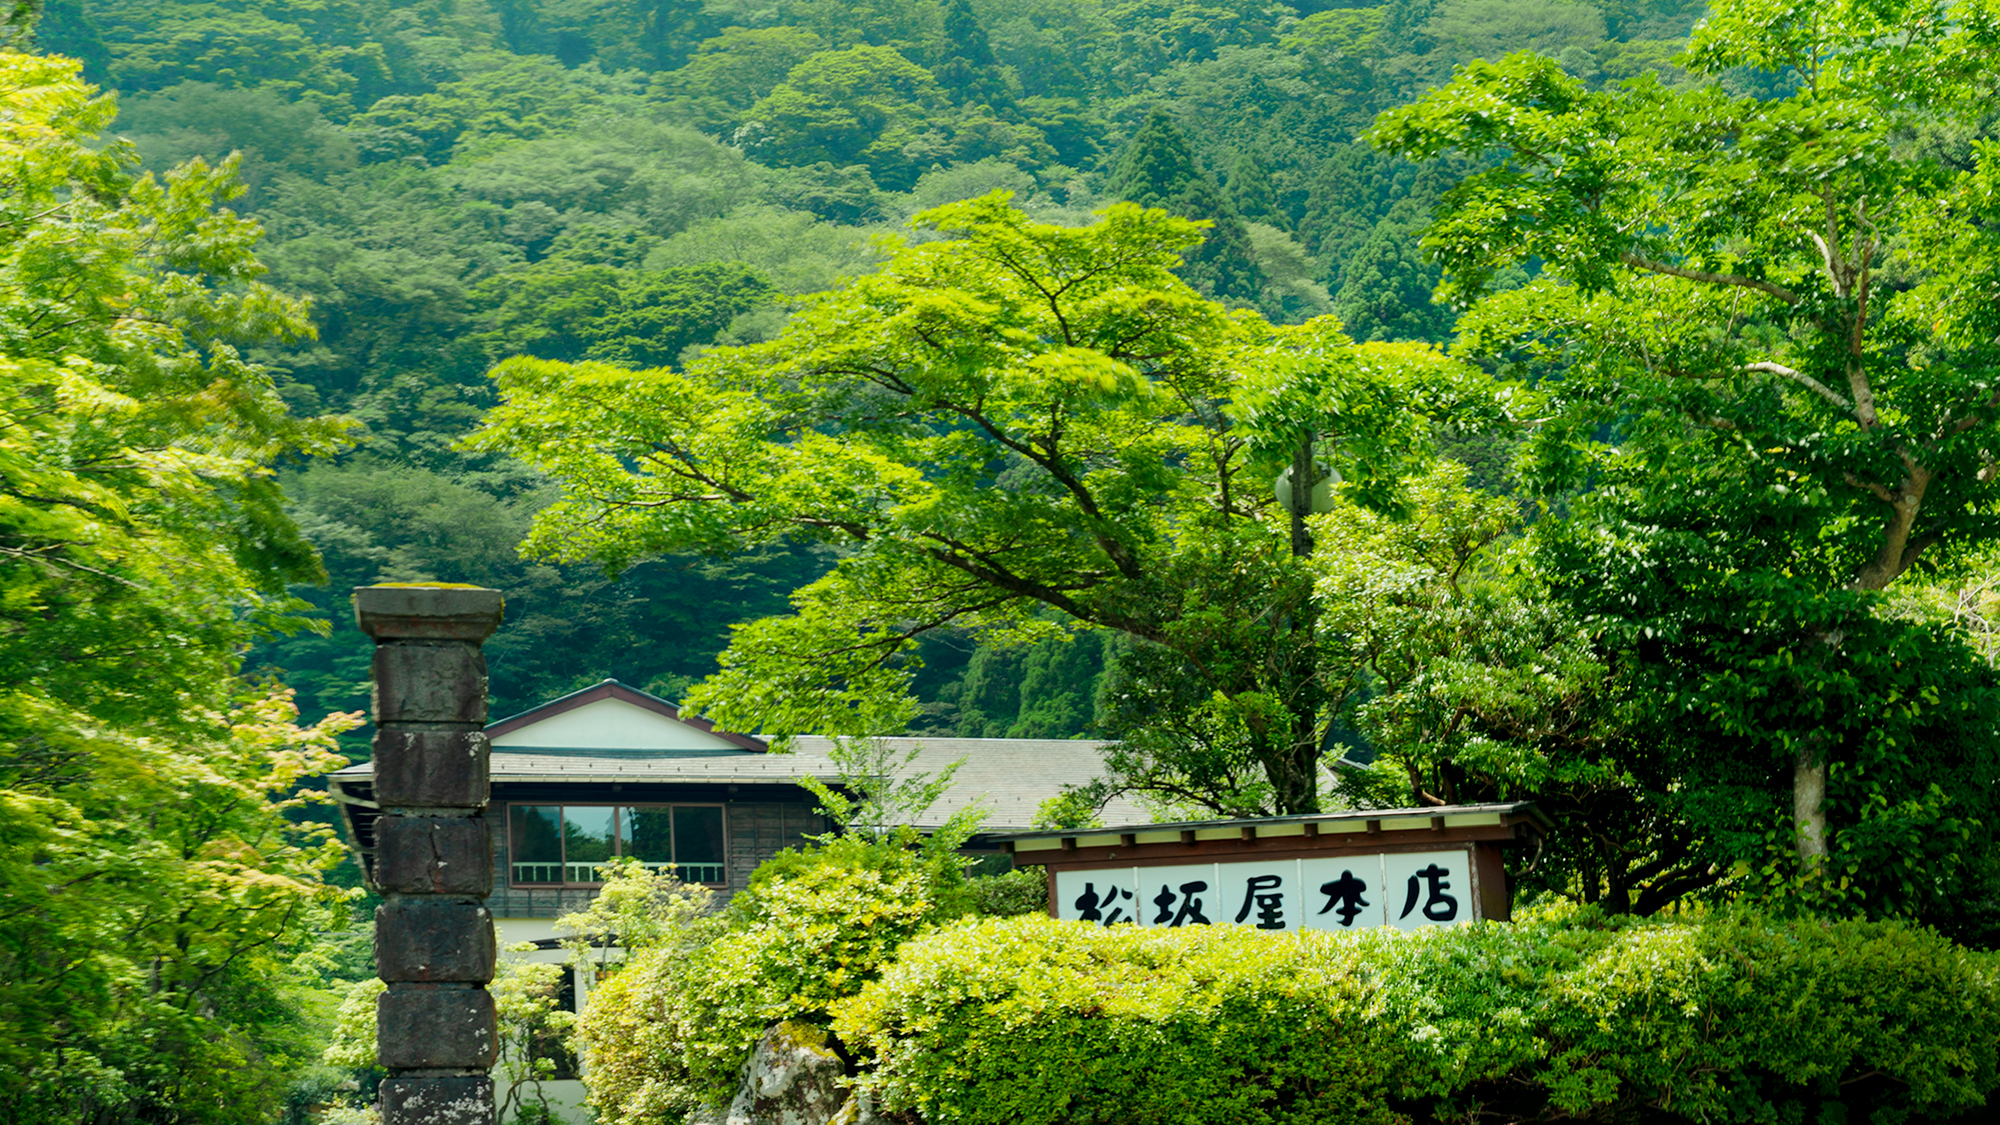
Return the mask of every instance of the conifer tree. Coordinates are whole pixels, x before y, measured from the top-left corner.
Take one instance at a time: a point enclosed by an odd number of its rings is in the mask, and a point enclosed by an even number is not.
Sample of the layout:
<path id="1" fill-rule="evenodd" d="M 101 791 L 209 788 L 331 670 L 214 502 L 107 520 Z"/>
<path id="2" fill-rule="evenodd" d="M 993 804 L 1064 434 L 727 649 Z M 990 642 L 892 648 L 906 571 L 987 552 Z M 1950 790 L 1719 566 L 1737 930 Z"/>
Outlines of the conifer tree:
<path id="1" fill-rule="evenodd" d="M 1186 138 L 1165 110 L 1155 110 L 1127 145 L 1112 172 L 1110 191 L 1114 196 L 1150 208 L 1162 208 L 1177 216 L 1213 222 L 1200 246 L 1190 249 L 1178 274 L 1198 291 L 1213 297 L 1255 301 L 1264 286 L 1244 222 L 1211 175 L 1199 165 Z"/>
<path id="2" fill-rule="evenodd" d="M 1255 156 L 1247 152 L 1240 152 L 1230 168 L 1226 186 L 1229 201 L 1244 219 L 1269 221 L 1276 212 L 1276 192 L 1268 173 Z"/>
<path id="3" fill-rule="evenodd" d="M 940 60 L 931 71 L 956 104 L 984 104 L 997 110 L 1010 109 L 1014 103 L 1013 91 L 992 49 L 986 32 L 967 0 L 950 0 L 944 10 L 944 42 Z"/>

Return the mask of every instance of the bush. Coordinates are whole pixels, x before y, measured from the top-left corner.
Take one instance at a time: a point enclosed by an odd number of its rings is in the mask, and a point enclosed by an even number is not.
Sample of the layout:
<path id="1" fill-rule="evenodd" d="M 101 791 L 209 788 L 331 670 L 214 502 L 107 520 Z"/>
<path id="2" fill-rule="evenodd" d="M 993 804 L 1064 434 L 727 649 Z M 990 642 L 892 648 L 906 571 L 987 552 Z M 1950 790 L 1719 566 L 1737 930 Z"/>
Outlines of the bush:
<path id="1" fill-rule="evenodd" d="M 879 841 L 844 835 L 803 851 L 787 851 L 762 865 L 719 916 L 657 929 L 647 944 L 634 943 L 627 966 L 596 988 L 578 1026 L 590 1080 L 590 1101 L 604 1125 L 678 1122 L 695 1110 L 725 1102 L 733 1094 L 742 1064 L 763 1030 L 784 1020 L 819 1034 L 830 1030 L 829 1006 L 873 981 L 901 944 L 938 924 L 962 916 L 972 905 L 958 857 L 946 849 L 914 847 L 914 836 L 898 834 Z"/>
<path id="2" fill-rule="evenodd" d="M 1038 868 L 1024 868 L 993 875 L 975 877 L 968 880 L 967 892 L 972 911 L 981 915 L 1001 917 L 1032 913 L 1046 913 L 1048 905 L 1047 875 Z"/>
<path id="3" fill-rule="evenodd" d="M 1589 910 L 1549 913 L 1514 923 L 1395 933 L 1266 935 L 1232 926 L 1178 930 L 1102 929 L 1032 917 L 976 922 L 913 939 L 860 995 L 833 1005 L 835 1032 L 862 1061 L 860 1084 L 881 1108 L 935 1123 L 1368 1122 L 1553 1117 L 1719 1121 L 1896 1121 L 1975 1108 L 2000 1081 L 2000 960 L 1956 947 L 1928 930 L 1891 923 L 1780 921 L 1732 914 L 1694 922 L 1609 919 Z"/>

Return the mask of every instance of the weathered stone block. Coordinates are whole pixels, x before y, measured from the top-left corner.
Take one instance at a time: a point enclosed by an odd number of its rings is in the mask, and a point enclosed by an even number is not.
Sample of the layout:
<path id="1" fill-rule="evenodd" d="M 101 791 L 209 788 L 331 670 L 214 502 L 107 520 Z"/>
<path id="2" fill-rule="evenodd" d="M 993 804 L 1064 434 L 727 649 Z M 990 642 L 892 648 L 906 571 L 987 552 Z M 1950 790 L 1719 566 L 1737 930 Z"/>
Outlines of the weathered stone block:
<path id="1" fill-rule="evenodd" d="M 844 1066 L 837 1054 L 826 1045 L 824 1032 L 806 1025 L 789 1022 L 773 1025 L 760 1037 L 741 1070 L 737 1095 L 729 1105 L 699 1112 L 689 1119 L 689 1125 L 828 1125 L 842 1117 L 850 1121 L 875 1120 L 866 1103 L 854 1103 L 843 1083 Z"/>
<path id="2" fill-rule="evenodd" d="M 377 1054 L 381 1066 L 390 1069 L 489 1069 L 497 1059 L 499 1041 L 495 1008 L 490 994 L 483 988 L 450 988 L 431 985 L 395 983 L 378 998 Z"/>
<path id="3" fill-rule="evenodd" d="M 484 817 L 445 818 L 385 816 L 377 821 L 376 880 L 384 892 L 474 896 L 483 897 L 490 893 L 493 880 L 492 840 Z"/>
<path id="4" fill-rule="evenodd" d="M 484 724 L 487 714 L 487 669 L 483 653 L 473 645 L 451 642 L 403 642 L 378 645 L 374 654 L 372 702 L 375 722 L 450 723 Z"/>
<path id="5" fill-rule="evenodd" d="M 378 731 L 373 741 L 374 795 L 381 806 L 484 807 L 490 798 L 490 745 L 485 734 L 474 731 L 450 732 L 418 732 Z"/>
<path id="6" fill-rule="evenodd" d="M 496 942 L 490 914 L 484 906 L 438 901 L 400 900 L 376 908 L 375 944 L 378 978 L 391 982 L 435 982 L 484 983 L 492 979 L 496 956 Z"/>
<path id="7" fill-rule="evenodd" d="M 354 588 L 353 597 L 357 626 L 379 641 L 398 639 L 443 640 L 482 642 L 499 626 L 504 612 L 504 599 L 498 590 L 466 586 L 372 586 Z"/>
<path id="8" fill-rule="evenodd" d="M 493 1089 L 490 1077 L 459 1077 L 387 1078 L 379 1086 L 380 1107 L 383 1125 L 491 1125 L 493 1118 Z"/>

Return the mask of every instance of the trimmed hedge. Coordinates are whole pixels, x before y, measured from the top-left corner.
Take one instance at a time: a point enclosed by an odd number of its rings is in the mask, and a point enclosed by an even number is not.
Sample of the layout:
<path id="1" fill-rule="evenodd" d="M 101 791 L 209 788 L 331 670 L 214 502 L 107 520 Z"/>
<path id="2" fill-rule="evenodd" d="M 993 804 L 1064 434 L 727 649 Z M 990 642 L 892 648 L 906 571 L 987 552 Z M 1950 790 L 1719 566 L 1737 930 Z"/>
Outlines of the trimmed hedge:
<path id="1" fill-rule="evenodd" d="M 1233 927 L 1141 931 L 1021 917 L 956 926 L 905 942 L 877 980 L 831 1007 L 836 1034 L 864 1062 L 857 1080 L 881 1108 L 941 1125 L 1353 1122 L 1566 1116 L 1606 1120 L 1672 1117 L 1715 1122 L 1889 1122 L 1954 1114 L 1980 1105 L 2000 1080 L 2000 962 L 1913 927 L 1890 923 L 1783 921 L 1734 914 L 1693 922 L 1608 919 L 1590 910 L 1562 910 L 1516 922 L 1393 933 L 1269 935 Z"/>

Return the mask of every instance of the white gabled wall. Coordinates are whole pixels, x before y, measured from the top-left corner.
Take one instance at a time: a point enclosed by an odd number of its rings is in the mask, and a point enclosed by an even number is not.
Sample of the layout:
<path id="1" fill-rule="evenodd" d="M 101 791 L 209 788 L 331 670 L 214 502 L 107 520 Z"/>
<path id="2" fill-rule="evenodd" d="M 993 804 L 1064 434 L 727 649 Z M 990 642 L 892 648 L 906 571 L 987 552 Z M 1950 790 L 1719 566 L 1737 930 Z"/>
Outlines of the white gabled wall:
<path id="1" fill-rule="evenodd" d="M 528 723 L 518 729 L 491 738 L 496 748 L 547 748 L 637 750 L 740 750 L 727 740 L 648 709 L 614 698 L 599 700 Z"/>

